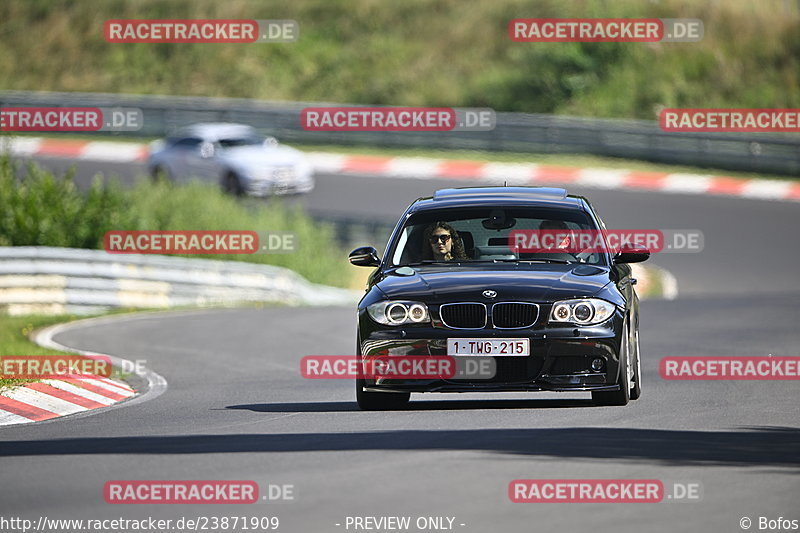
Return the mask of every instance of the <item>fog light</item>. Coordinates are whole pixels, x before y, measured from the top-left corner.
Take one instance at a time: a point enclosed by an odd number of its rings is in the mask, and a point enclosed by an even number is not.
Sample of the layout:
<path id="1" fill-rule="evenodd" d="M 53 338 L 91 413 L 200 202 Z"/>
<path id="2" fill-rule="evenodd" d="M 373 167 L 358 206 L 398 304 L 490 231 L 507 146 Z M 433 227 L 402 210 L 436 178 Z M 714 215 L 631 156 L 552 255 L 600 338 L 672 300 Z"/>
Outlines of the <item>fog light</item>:
<path id="1" fill-rule="evenodd" d="M 603 367 L 604 363 L 603 359 L 599 358 L 596 358 L 592 360 L 591 365 L 592 370 L 596 371 L 600 371 Z"/>

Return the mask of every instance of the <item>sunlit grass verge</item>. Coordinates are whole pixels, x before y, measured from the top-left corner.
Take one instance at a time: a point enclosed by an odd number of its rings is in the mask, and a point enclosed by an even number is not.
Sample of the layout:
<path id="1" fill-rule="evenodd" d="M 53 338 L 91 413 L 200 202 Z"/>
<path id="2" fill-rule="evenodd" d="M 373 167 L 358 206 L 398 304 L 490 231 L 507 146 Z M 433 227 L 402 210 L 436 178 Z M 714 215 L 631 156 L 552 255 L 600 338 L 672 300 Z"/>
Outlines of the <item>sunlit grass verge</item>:
<path id="1" fill-rule="evenodd" d="M 344 287 L 349 285 L 351 276 L 345 252 L 336 245 L 332 228 L 311 219 L 298 207 L 289 207 L 279 198 L 264 202 L 247 202 L 224 194 L 214 185 L 195 183 L 178 186 L 141 180 L 133 188 L 123 188 L 119 183 L 98 177 L 87 191 L 81 191 L 74 185 L 72 172 L 60 177 L 31 163 L 19 173 L 8 156 L 0 155 L 0 236 L 0 246 L 43 246 L 102 249 L 105 232 L 113 230 L 149 230 L 156 231 L 179 230 L 247 230 L 261 232 L 293 232 L 298 249 L 292 253 L 266 254 L 204 255 L 203 259 L 233 260 L 272 265 L 289 268 L 313 282 Z"/>
<path id="2" fill-rule="evenodd" d="M 411 106 L 491 107 L 497 110 L 656 120 L 660 107 L 800 108 L 800 8 L 790 0 L 732 0 L 700 2 L 693 0 L 585 0 L 570 2 L 555 0 L 501 0 L 467 3 L 456 0 L 413 0 L 401 2 L 370 0 L 294 0 L 290 2 L 191 0 L 109 0 L 103 1 L 29 0 L 0 2 L 0 76 L 4 89 L 241 97 L 273 100 Z M 512 18 L 695 18 L 703 21 L 705 32 L 699 43 L 518 43 L 509 38 L 507 27 Z M 107 43 L 102 34 L 103 23 L 110 19 L 190 19 L 294 19 L 301 25 L 299 41 L 281 44 L 232 44 Z"/>
<path id="3" fill-rule="evenodd" d="M 4 316 L 0 322 L 0 363 L 3 356 L 18 355 L 57 355 L 66 353 L 59 351 L 43 348 L 35 344 L 29 339 L 29 335 L 36 329 L 76 319 L 78 317 L 70 315 L 46 316 L 32 315 L 30 316 L 12 317 Z M 38 381 L 33 379 L 5 379 L 0 373 L 0 391 L 29 382 Z"/>

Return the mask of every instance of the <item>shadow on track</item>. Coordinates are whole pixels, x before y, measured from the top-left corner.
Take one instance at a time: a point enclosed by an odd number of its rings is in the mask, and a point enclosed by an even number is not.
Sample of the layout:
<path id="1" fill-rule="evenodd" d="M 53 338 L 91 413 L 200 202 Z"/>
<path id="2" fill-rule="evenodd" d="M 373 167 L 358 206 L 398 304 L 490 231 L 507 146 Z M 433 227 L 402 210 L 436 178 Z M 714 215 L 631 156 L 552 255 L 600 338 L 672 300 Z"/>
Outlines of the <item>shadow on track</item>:
<path id="1" fill-rule="evenodd" d="M 452 410 L 541 409 L 591 407 L 595 406 L 591 400 L 578 399 L 556 400 L 457 400 L 413 401 L 401 410 L 408 411 Z M 254 412 L 284 413 L 333 412 L 360 412 L 355 402 L 300 402 L 298 403 L 272 403 L 235 405 L 226 407 L 226 409 L 243 410 L 250 410 Z"/>
<path id="2" fill-rule="evenodd" d="M 797 452 L 800 439 L 800 429 L 785 427 L 738 428 L 730 431 L 686 431 L 646 429 L 585 427 L 579 428 L 449 430 L 407 430 L 343 433 L 222 434 L 210 435 L 108 437 L 13 441 L 0 442 L 0 456 L 144 454 L 267 453 L 275 453 L 387 450 L 465 450 L 555 458 L 631 460 L 657 462 L 669 466 L 763 466 L 800 467 L 800 456 Z"/>

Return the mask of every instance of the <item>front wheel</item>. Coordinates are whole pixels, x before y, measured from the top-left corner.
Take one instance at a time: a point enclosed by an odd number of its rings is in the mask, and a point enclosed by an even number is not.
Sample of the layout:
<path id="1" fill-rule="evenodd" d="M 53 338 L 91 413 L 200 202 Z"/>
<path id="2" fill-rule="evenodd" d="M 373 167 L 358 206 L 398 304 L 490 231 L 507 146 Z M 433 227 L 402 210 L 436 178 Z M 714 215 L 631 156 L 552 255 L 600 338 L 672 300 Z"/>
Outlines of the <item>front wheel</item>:
<path id="1" fill-rule="evenodd" d="M 410 399 L 410 393 L 370 392 L 362 391 L 366 380 L 360 379 L 356 379 L 356 397 L 359 408 L 363 410 L 398 410 L 404 408 L 408 403 Z"/>
<path id="2" fill-rule="evenodd" d="M 635 344 L 634 342 L 635 358 L 633 368 L 633 379 L 634 383 L 630 391 L 630 399 L 635 400 L 639 399 L 641 395 L 641 356 L 639 342 L 639 334 L 638 329 L 635 333 Z"/>
<path id="3" fill-rule="evenodd" d="M 630 362 L 628 329 L 627 325 L 624 326 L 619 358 L 620 364 L 618 380 L 619 390 L 615 391 L 592 391 L 592 399 L 596 404 L 606 406 L 623 406 L 628 404 L 631 397 L 631 388 L 630 384 L 633 376 L 633 367 Z M 638 384 L 638 375 L 636 378 Z"/>
<path id="4" fill-rule="evenodd" d="M 170 174 L 168 170 L 164 167 L 159 165 L 154 167 L 151 171 L 151 179 L 153 183 L 171 183 L 172 179 Z"/>
<path id="5" fill-rule="evenodd" d="M 234 172 L 229 172 L 223 177 L 222 184 L 223 191 L 228 194 L 236 196 L 242 196 L 244 192 L 241 182 L 238 176 Z"/>

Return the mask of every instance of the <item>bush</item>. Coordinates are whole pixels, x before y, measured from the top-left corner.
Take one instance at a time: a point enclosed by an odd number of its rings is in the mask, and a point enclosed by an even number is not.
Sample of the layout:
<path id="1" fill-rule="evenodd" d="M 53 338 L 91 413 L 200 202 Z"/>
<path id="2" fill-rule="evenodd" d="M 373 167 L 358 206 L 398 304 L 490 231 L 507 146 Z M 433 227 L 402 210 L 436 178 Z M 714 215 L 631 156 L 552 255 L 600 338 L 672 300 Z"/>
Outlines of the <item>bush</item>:
<path id="1" fill-rule="evenodd" d="M 313 282 L 347 287 L 349 280 L 349 268 L 343 251 L 335 243 L 332 229 L 311 219 L 299 208 L 289 208 L 279 198 L 267 202 L 249 203 L 225 195 L 215 186 L 198 183 L 180 186 L 163 183 L 153 184 L 141 179 L 132 189 L 124 189 L 119 183 L 97 176 L 88 191 L 81 191 L 74 184 L 72 171 L 60 178 L 32 163 L 20 170 L 6 154 L 0 157 L 0 246 L 45 246 L 102 249 L 105 232 L 112 230 L 241 230 L 287 232 L 295 232 L 298 251 L 285 254 L 203 255 L 208 259 L 238 260 L 280 266 L 292 269 Z"/>
<path id="2" fill-rule="evenodd" d="M 659 107 L 800 108 L 800 7 L 788 0 L 717 0 L 709 3 L 686 0 L 584 0 L 573 2 L 550 0 L 501 0 L 466 3 L 458 0 L 409 0 L 401 3 L 372 0 L 297 0 L 266 4 L 256 0 L 221 2 L 210 0 L 72 2 L 68 0 L 0 1 L 0 19 L 5 24 L 0 36 L 0 77 L 3 89 L 218 96 L 279 100 L 365 104 L 491 107 L 498 111 L 541 112 L 655 120 Z M 283 44 L 115 44 L 104 42 L 101 30 L 105 19 L 192 18 L 250 19 L 267 18 L 294 19 L 300 24 L 300 40 Z M 595 17 L 700 18 L 704 23 L 705 37 L 696 43 L 516 43 L 507 36 L 507 24 L 512 18 Z"/>

